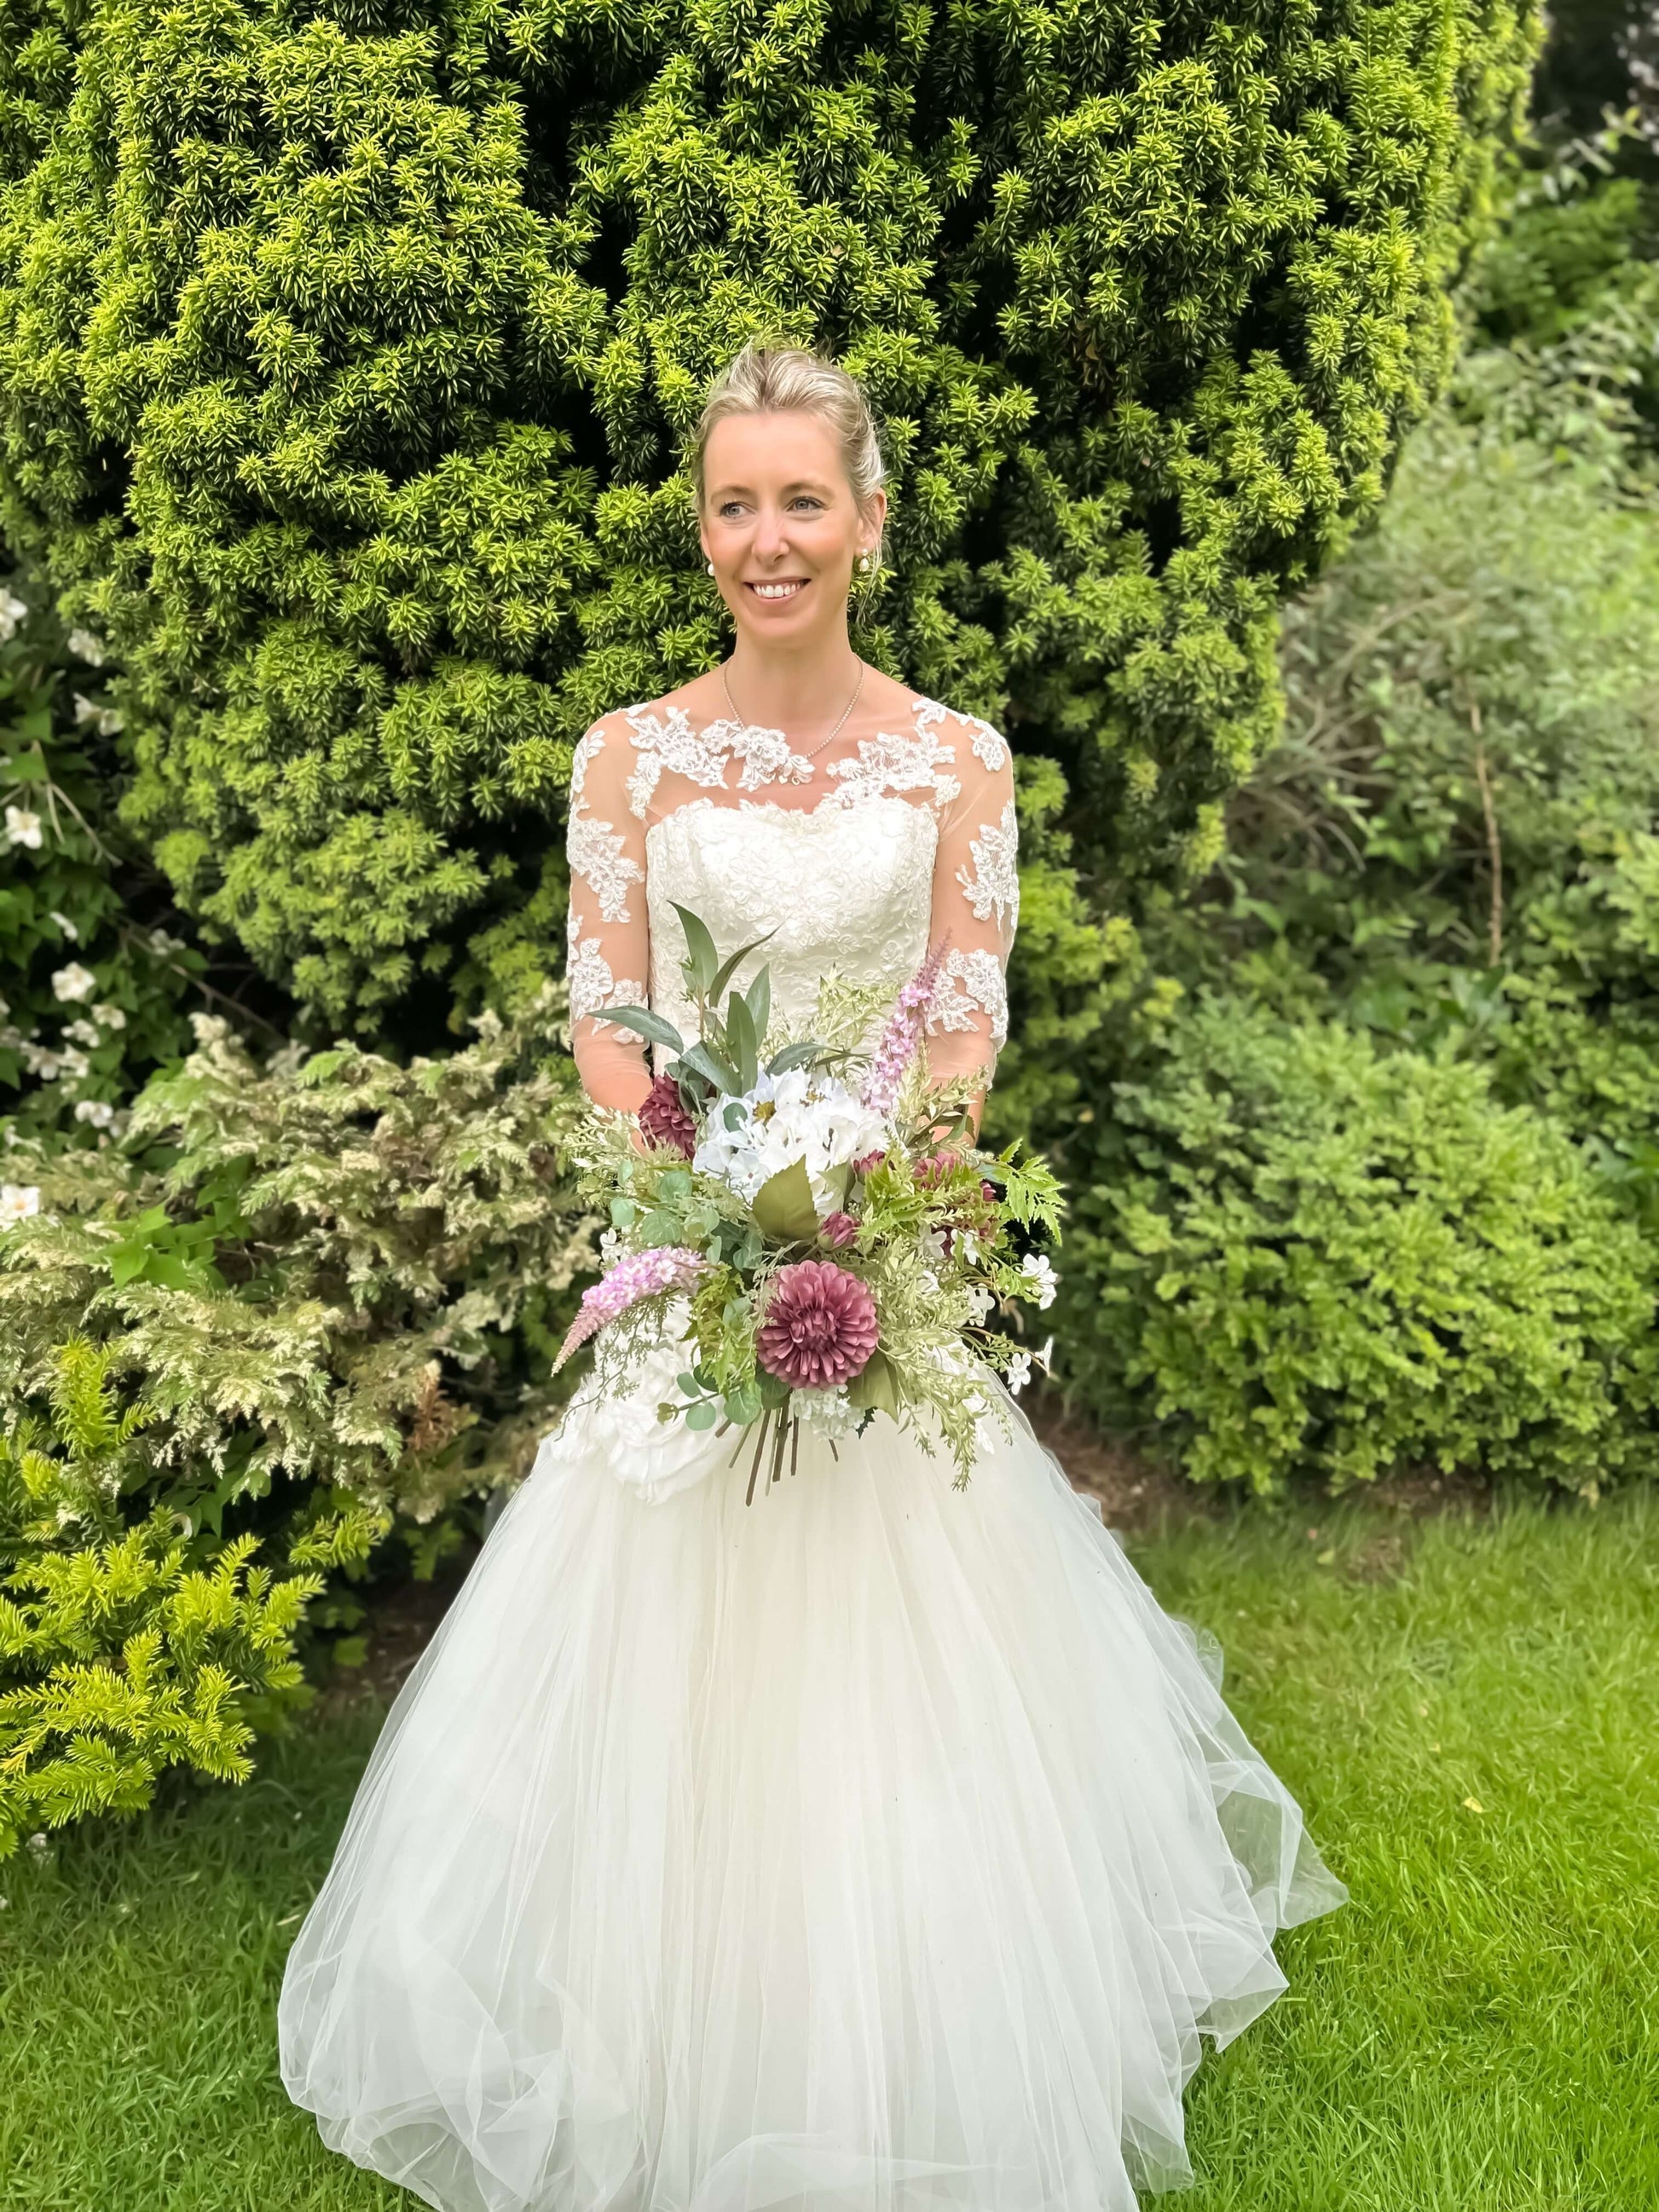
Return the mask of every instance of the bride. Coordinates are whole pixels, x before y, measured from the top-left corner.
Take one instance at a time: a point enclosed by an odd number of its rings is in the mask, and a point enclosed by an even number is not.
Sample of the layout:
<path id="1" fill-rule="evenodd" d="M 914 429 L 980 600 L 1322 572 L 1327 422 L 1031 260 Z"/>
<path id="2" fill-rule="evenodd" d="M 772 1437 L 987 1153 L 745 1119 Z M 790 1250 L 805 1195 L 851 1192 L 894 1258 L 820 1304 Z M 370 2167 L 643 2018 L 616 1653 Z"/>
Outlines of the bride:
<path id="1" fill-rule="evenodd" d="M 803 1437 L 798 1474 L 748 1505 L 726 1442 L 656 1424 L 649 1376 L 630 1397 L 580 1395 L 508 1505 L 386 1721 L 325 1882 L 288 1958 L 278 2019 L 283 2082 L 331 2146 L 447 2212 L 1133 2212 L 1134 2190 L 1188 2180 L 1181 2101 L 1205 2032 L 1224 2044 L 1285 1990 L 1272 1936 L 1343 1901 L 1290 1797 L 1224 1705 L 1215 1644 L 1165 1613 L 1017 1410 L 958 1491 L 951 1463 L 880 1417 L 856 1443 Z M 949 942 L 929 1060 L 935 1075 L 988 1082 L 1007 1025 L 1004 971 L 1018 913 L 1010 750 L 990 726 L 912 693 L 854 657 L 846 624 L 849 589 L 878 560 L 885 505 L 876 428 L 854 380 L 806 353 L 750 349 L 714 386 L 695 447 L 702 546 L 736 629 L 731 659 L 664 700 L 608 714 L 578 746 L 571 789 L 569 966 L 576 1063 L 596 1102 L 635 1110 L 652 1081 L 638 1043 L 605 1012 L 644 998 L 684 1026 L 677 901 L 732 947 L 764 934 L 775 1006 L 809 1015 L 823 971 L 899 987 L 938 938 Z"/>

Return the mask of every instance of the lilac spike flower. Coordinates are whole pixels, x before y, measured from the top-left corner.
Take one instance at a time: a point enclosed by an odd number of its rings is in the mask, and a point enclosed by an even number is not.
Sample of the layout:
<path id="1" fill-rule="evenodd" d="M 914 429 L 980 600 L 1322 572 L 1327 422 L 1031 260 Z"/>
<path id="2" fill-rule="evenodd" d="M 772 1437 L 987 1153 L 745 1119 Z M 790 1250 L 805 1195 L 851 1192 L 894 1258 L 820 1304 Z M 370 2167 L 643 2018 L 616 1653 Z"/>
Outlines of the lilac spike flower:
<path id="1" fill-rule="evenodd" d="M 890 1116 L 896 1108 L 902 1082 L 919 1046 L 925 1025 L 934 1004 L 945 943 L 943 938 L 931 948 L 914 976 L 898 993 L 893 1011 L 880 1036 L 865 1083 L 862 1103 L 874 1113 Z"/>
<path id="2" fill-rule="evenodd" d="M 562 1346 L 554 1364 L 556 1372 L 571 1355 L 600 1329 L 640 1300 L 665 1291 L 684 1287 L 709 1264 L 702 1255 L 687 1247 L 653 1248 L 623 1259 L 584 1293 L 581 1307 Z"/>

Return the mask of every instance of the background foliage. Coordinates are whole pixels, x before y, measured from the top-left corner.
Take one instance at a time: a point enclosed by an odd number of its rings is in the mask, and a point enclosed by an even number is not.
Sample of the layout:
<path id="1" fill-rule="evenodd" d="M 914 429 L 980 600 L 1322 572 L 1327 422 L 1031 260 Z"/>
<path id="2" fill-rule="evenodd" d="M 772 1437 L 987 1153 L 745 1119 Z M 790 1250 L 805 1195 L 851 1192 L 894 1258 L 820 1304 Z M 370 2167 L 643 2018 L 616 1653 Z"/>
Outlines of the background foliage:
<path id="1" fill-rule="evenodd" d="M 897 493 L 892 578 L 863 642 L 922 686 L 1007 723 L 1034 757 L 1032 868 L 1042 879 L 1023 949 L 1030 1011 L 1051 1036 L 1091 964 L 1077 923 L 1118 902 L 1127 878 L 1207 866 L 1219 845 L 1218 804 L 1272 735 L 1273 605 L 1379 498 L 1393 440 L 1445 374 L 1453 338 L 1446 285 L 1491 200 L 1493 135 L 1518 108 L 1536 29 L 1526 0 L 1340 0 L 1325 8 L 1221 0 L 1154 17 L 1129 0 L 791 0 L 788 5 L 462 0 L 343 12 L 233 0 L 6 0 L 0 19 L 0 477 L 7 528 L 117 659 L 134 775 L 122 807 L 188 908 L 333 1022 L 419 1025 L 526 974 L 560 900 L 556 847 L 571 741 L 596 713 L 688 677 L 720 647 L 678 458 L 708 375 L 757 328 L 820 339 L 863 375 L 885 419 Z M 1066 1054 L 1053 1054 L 1042 1083 L 1064 1092 Z"/>

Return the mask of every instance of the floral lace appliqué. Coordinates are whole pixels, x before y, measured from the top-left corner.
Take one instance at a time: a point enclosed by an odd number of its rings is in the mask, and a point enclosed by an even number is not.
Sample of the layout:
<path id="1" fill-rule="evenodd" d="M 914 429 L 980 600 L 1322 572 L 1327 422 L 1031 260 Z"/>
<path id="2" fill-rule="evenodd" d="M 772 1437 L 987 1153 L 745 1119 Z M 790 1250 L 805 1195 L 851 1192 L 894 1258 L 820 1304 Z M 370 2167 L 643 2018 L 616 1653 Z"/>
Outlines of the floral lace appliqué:
<path id="1" fill-rule="evenodd" d="M 644 871 L 625 854 L 623 837 L 614 831 L 611 823 L 573 807 L 567 830 L 567 850 L 570 868 L 591 888 L 599 900 L 602 919 L 609 923 L 630 920 L 627 902 L 629 884 L 644 882 Z"/>
<path id="2" fill-rule="evenodd" d="M 981 824 L 979 836 L 969 841 L 973 866 L 958 868 L 956 877 L 977 920 L 985 921 L 994 914 L 999 925 L 1011 931 L 1017 925 L 1018 914 L 1018 830 L 1014 805 L 1012 800 L 1006 805 L 1000 824 Z"/>
<path id="3" fill-rule="evenodd" d="M 769 783 L 801 783 L 810 781 L 812 772 L 810 758 L 792 752 L 784 732 L 726 719 L 696 731 L 684 708 L 674 708 L 664 718 L 636 707 L 626 714 L 638 761 L 627 785 L 629 807 L 637 819 L 644 820 L 661 774 L 671 771 L 704 788 L 726 788 L 726 766 L 734 758 L 742 763 L 737 788 L 751 792 Z"/>
<path id="4" fill-rule="evenodd" d="M 1000 959 L 987 949 L 954 950 L 948 953 L 939 975 L 934 1010 L 929 1025 L 951 1032 L 974 1030 L 975 1008 L 989 1016 L 992 1047 L 1000 1049 L 1006 1042 L 1009 1021 L 1006 980 Z"/>
<path id="5" fill-rule="evenodd" d="M 930 702 L 918 706 L 914 731 L 908 734 L 884 732 L 859 743 L 857 757 L 830 763 L 825 772 L 841 787 L 825 804 L 854 805 L 890 794 L 928 791 L 935 805 L 945 805 L 960 794 L 959 780 L 943 770 L 955 762 L 955 746 L 939 744 L 933 726 L 945 710 L 929 712 Z"/>
<path id="6" fill-rule="evenodd" d="M 647 994 L 643 982 L 627 978 L 616 980 L 598 938 L 581 938 L 580 918 L 572 913 L 568 927 L 568 969 L 570 1018 L 573 1023 L 585 1017 L 594 1017 L 596 1029 L 607 1029 L 613 1026 L 597 1018 L 605 1007 L 644 1004 Z"/>

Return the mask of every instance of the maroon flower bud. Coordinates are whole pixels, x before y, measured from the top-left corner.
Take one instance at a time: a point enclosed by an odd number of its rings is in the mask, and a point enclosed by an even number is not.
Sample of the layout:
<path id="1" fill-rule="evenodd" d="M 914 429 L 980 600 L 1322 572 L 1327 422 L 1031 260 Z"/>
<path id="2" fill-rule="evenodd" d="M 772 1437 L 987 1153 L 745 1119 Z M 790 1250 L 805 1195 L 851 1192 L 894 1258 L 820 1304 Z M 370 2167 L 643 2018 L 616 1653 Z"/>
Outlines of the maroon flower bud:
<path id="1" fill-rule="evenodd" d="M 820 1226 L 820 1234 L 826 1242 L 836 1247 L 842 1247 L 853 1242 L 857 1234 L 859 1225 L 855 1218 L 844 1212 L 836 1210 L 825 1217 Z"/>

